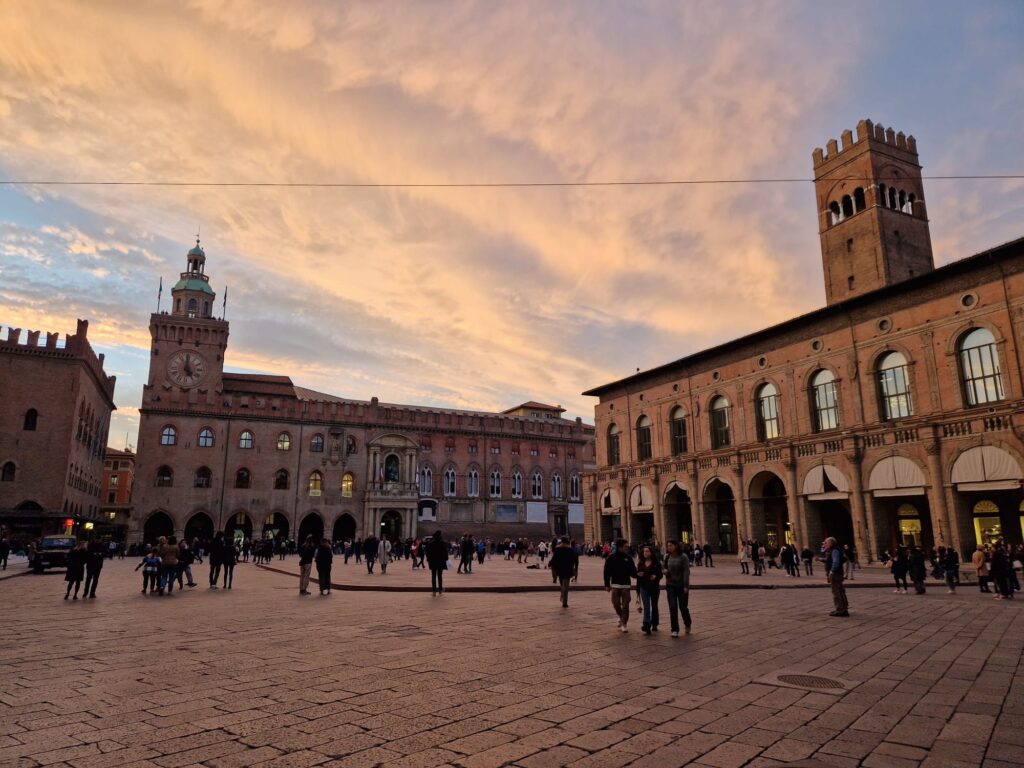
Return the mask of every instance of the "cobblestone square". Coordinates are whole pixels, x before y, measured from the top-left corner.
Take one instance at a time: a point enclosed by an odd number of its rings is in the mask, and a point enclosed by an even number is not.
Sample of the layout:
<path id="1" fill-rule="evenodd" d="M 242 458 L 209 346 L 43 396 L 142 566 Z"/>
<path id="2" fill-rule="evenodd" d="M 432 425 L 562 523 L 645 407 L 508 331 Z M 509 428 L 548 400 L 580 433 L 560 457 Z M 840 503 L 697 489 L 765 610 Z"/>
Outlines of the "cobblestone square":
<path id="1" fill-rule="evenodd" d="M 852 618 L 831 619 L 828 589 L 695 589 L 691 595 L 694 634 L 673 640 L 664 625 L 654 636 L 618 632 L 609 600 L 601 591 L 579 591 L 562 610 L 554 593 L 450 593 L 440 597 L 411 592 L 335 591 L 331 596 L 298 597 L 296 577 L 241 564 L 232 590 L 208 590 L 206 566 L 195 567 L 198 587 L 170 597 L 142 596 L 134 560 L 107 562 L 96 600 L 64 601 L 61 572 L 0 580 L 0 607 L 6 617 L 0 700 L 0 766 L 209 766 L 539 766 L 764 766 L 798 762 L 830 766 L 1007 766 L 1024 764 L 1024 673 L 1021 668 L 1022 601 L 995 601 L 969 587 L 952 596 L 935 587 L 924 596 L 896 595 L 886 588 L 851 589 Z M 497 583 L 508 564 L 490 561 L 478 569 Z M 813 676 L 788 685 L 786 675 Z"/>

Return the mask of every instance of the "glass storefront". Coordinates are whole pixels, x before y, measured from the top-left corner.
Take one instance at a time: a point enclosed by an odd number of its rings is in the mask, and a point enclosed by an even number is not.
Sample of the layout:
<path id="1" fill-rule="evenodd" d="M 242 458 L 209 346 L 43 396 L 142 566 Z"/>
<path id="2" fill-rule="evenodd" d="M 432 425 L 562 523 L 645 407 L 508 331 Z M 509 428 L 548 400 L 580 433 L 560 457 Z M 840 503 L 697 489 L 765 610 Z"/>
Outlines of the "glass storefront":
<path id="1" fill-rule="evenodd" d="M 973 506 L 973 517 L 976 536 L 976 543 L 980 545 L 989 545 L 1003 541 L 1003 534 L 999 508 L 995 503 L 989 500 L 980 500 Z"/>
<path id="2" fill-rule="evenodd" d="M 897 510 L 897 515 L 899 535 L 899 541 L 902 546 L 913 547 L 922 547 L 922 525 L 919 511 L 911 504 L 901 504 Z"/>

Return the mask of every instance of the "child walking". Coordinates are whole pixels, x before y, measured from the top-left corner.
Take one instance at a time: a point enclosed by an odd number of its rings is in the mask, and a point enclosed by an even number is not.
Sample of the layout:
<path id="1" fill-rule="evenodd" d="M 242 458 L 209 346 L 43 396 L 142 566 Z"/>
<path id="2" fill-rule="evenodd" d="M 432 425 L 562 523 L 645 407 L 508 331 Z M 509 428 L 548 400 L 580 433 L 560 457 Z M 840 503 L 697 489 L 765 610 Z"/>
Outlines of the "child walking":
<path id="1" fill-rule="evenodd" d="M 157 552 L 155 547 L 140 561 L 135 570 L 136 572 L 141 568 L 143 571 L 143 579 L 142 594 L 146 594 L 148 589 L 152 593 L 158 589 L 160 568 L 162 561 Z"/>

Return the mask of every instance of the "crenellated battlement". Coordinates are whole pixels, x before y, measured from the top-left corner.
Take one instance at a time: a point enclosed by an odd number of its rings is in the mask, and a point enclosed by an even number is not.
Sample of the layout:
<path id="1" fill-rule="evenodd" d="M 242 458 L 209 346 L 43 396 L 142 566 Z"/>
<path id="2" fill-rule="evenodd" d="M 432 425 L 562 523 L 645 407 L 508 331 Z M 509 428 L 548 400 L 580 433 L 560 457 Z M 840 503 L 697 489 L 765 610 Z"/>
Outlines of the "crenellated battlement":
<path id="1" fill-rule="evenodd" d="M 816 168 L 835 159 L 848 150 L 861 146 L 866 143 L 875 142 L 911 154 L 916 164 L 917 154 L 916 141 L 914 137 L 884 126 L 866 119 L 857 123 L 856 134 L 850 130 L 843 131 L 839 141 L 831 138 L 826 145 L 826 149 L 816 148 L 812 151 L 813 164 Z"/>
<path id="2" fill-rule="evenodd" d="M 0 353 L 29 354 L 41 356 L 48 356 L 60 359 L 80 359 L 92 372 L 106 393 L 112 400 L 117 377 L 106 375 L 103 369 L 105 355 L 95 353 L 87 337 L 89 320 L 78 319 L 76 333 L 62 335 L 56 332 L 44 332 L 37 330 L 28 330 L 0 324 Z"/>

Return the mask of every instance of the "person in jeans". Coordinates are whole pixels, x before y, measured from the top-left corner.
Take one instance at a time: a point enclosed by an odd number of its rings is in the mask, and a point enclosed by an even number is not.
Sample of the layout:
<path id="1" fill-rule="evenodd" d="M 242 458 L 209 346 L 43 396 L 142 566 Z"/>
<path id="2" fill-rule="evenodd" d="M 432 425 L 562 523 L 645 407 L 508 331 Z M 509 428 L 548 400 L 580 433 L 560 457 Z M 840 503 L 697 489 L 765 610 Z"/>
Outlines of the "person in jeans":
<path id="1" fill-rule="evenodd" d="M 979 590 L 986 593 L 990 592 L 989 585 L 989 568 L 985 551 L 983 546 L 978 545 L 972 556 L 972 566 L 975 570 L 978 580 Z"/>
<path id="2" fill-rule="evenodd" d="M 654 631 L 658 631 L 659 621 L 659 609 L 660 583 L 663 573 L 659 555 L 653 546 L 644 546 L 641 550 L 640 557 L 636 566 L 637 582 L 637 591 L 640 599 L 643 616 L 642 632 L 648 636 Z"/>
<path id="3" fill-rule="evenodd" d="M 238 551 L 233 541 L 229 540 L 225 544 L 222 557 L 223 575 L 223 587 L 227 589 L 231 589 L 233 584 L 233 574 L 234 568 L 238 560 Z"/>
<path id="4" fill-rule="evenodd" d="M 218 532 L 211 543 L 209 549 L 208 557 L 210 566 L 209 577 L 209 583 L 210 589 L 218 589 L 217 583 L 220 573 L 223 561 L 224 551 L 226 546 L 224 532 Z"/>
<path id="5" fill-rule="evenodd" d="M 822 551 L 823 555 L 822 560 L 825 565 L 832 593 L 834 604 L 834 610 L 828 615 L 838 617 L 849 617 L 849 603 L 843 586 L 844 576 L 844 567 L 845 559 L 843 550 L 838 546 L 837 541 L 834 537 L 827 537 L 823 543 Z"/>
<path id="6" fill-rule="evenodd" d="M 679 613 L 681 613 L 687 635 L 691 632 L 692 621 L 688 606 L 688 597 L 690 581 L 690 563 L 688 558 L 678 542 L 669 540 L 666 545 L 667 555 L 664 566 L 665 576 L 665 587 L 671 626 L 671 636 L 675 638 L 679 637 Z"/>
<path id="7" fill-rule="evenodd" d="M 623 538 L 616 541 L 615 550 L 606 558 L 604 568 L 604 584 L 606 589 L 611 595 L 612 604 L 618 617 L 618 629 L 623 633 L 628 632 L 628 626 L 630 602 L 630 594 L 632 587 L 632 580 L 637 577 L 637 568 L 627 548 L 627 543 Z"/>
<path id="8" fill-rule="evenodd" d="M 960 558 L 954 547 L 948 547 L 944 555 L 942 562 L 947 589 L 949 594 L 955 594 L 955 590 L 959 583 Z"/>
<path id="9" fill-rule="evenodd" d="M 443 574 L 447 567 L 448 557 L 448 547 L 443 538 L 441 531 L 437 530 L 429 541 L 424 545 L 425 551 L 425 557 L 431 573 L 431 581 L 432 595 L 443 594 Z"/>
<path id="10" fill-rule="evenodd" d="M 106 548 L 101 541 L 94 541 L 89 544 L 88 549 L 89 556 L 86 565 L 86 574 L 83 593 L 83 598 L 95 598 L 98 582 L 106 556 Z"/>
<path id="11" fill-rule="evenodd" d="M 300 596 L 305 596 L 310 594 L 308 587 L 310 579 L 313 561 L 317 553 L 317 548 L 314 542 L 312 535 L 307 535 L 306 539 L 300 547 L 298 552 L 299 556 L 300 575 L 299 590 Z"/>
<path id="12" fill-rule="evenodd" d="M 568 608 L 567 600 L 571 581 L 577 580 L 578 576 L 579 558 L 571 546 L 568 537 L 562 537 L 554 550 L 549 567 L 557 578 L 560 586 L 561 604 L 563 608 Z"/>
<path id="13" fill-rule="evenodd" d="M 163 596 L 165 588 L 168 595 L 173 594 L 174 583 L 177 577 L 178 563 L 178 550 L 177 541 L 174 536 L 160 538 L 159 550 L 162 563 L 159 589 L 158 594 Z"/>
<path id="14" fill-rule="evenodd" d="M 805 575 L 813 576 L 813 562 L 814 558 L 812 550 L 808 547 L 804 547 L 801 553 L 801 558 L 803 562 Z"/>

